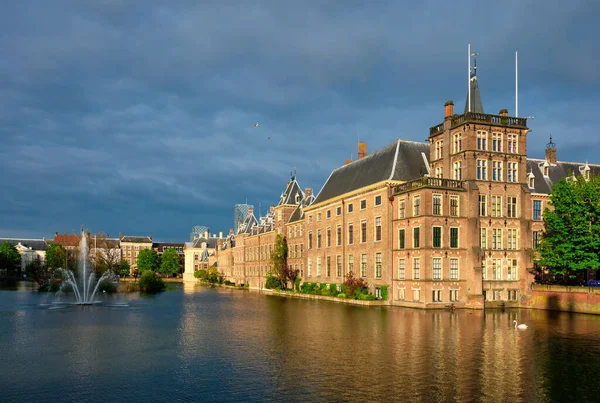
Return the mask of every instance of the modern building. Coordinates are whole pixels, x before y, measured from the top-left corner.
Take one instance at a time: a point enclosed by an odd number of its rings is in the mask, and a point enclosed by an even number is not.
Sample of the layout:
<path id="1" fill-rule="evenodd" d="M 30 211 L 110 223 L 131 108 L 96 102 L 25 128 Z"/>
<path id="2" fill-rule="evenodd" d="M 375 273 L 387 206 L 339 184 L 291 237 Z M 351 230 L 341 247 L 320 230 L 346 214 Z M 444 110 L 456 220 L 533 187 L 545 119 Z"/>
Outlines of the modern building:
<path id="1" fill-rule="evenodd" d="M 250 209 L 253 209 L 253 205 L 245 204 L 235 204 L 234 209 L 234 225 L 233 229 L 234 233 L 237 233 L 239 225 L 240 225 L 244 222 L 247 217 L 249 213 Z"/>
<path id="2" fill-rule="evenodd" d="M 194 240 L 199 238 L 209 231 L 209 227 L 207 226 L 194 226 L 193 228 L 192 226 L 192 231 L 190 234 L 190 241 L 194 241 Z"/>

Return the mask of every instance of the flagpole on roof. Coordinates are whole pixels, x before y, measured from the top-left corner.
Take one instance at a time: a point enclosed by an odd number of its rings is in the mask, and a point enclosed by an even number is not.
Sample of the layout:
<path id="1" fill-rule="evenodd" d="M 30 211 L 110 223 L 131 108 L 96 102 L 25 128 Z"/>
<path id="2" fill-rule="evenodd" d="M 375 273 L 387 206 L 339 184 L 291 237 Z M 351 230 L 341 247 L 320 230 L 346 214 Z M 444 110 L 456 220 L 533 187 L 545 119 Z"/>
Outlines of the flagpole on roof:
<path id="1" fill-rule="evenodd" d="M 516 50 L 515 53 L 515 117 L 518 117 L 518 50 Z"/>
<path id="2" fill-rule="evenodd" d="M 468 112 L 471 112 L 471 66 L 470 62 L 471 58 L 470 43 L 468 45 L 468 94 Z"/>

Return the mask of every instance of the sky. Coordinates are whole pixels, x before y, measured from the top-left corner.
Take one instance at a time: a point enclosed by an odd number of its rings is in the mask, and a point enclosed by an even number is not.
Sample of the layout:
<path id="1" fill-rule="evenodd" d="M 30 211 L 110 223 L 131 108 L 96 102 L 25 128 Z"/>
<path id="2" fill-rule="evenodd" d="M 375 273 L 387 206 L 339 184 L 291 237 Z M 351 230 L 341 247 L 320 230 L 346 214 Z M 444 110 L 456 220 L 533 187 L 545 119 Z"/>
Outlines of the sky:
<path id="1" fill-rule="evenodd" d="M 600 162 L 596 117 L 600 108 L 599 1 L 424 1 L 346 0 L 168 1 L 138 0 L 70 1 L 0 1 L 0 172 L 0 237 L 52 237 L 55 232 L 72 233 L 84 225 L 89 231 L 131 235 L 152 235 L 154 240 L 186 242 L 193 225 L 207 225 L 213 234 L 233 228 L 233 204 L 248 202 L 265 213 L 270 205 L 276 204 L 294 168 L 299 185 L 319 191 L 333 169 L 357 157 L 357 139 L 367 143 L 369 153 L 400 139 L 424 141 L 430 128 L 443 121 L 444 103 L 453 99 L 456 111 L 463 111 L 467 89 L 467 43 L 478 53 L 478 79 L 485 112 L 495 114 L 505 107 L 513 117 L 515 108 L 515 49 L 519 51 L 519 116 L 529 116 L 528 157 L 542 158 L 550 133 L 557 146 L 558 160 Z"/>

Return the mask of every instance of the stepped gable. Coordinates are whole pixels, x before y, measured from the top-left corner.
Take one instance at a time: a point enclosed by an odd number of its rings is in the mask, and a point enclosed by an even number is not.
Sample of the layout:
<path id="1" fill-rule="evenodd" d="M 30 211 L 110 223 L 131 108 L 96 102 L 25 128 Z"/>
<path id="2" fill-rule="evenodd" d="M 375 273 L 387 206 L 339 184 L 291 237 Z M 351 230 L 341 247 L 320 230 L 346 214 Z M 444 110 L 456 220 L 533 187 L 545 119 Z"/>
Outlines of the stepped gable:
<path id="1" fill-rule="evenodd" d="M 530 173 L 534 174 L 534 187 L 531 192 L 542 194 L 550 194 L 554 183 L 556 183 L 562 179 L 575 175 L 576 177 L 582 175 L 586 167 L 589 167 L 589 171 L 591 175 L 600 176 L 600 165 L 577 162 L 566 162 L 558 161 L 554 164 L 548 164 L 548 177 L 544 176 L 543 172 L 543 168 L 547 161 L 543 159 L 539 159 L 527 158 L 527 171 L 526 175 L 528 179 Z"/>
<path id="2" fill-rule="evenodd" d="M 416 179 L 423 176 L 429 172 L 428 161 L 430 148 L 429 144 L 398 139 L 397 141 L 375 152 L 341 167 L 334 169 L 313 203 L 319 203 L 379 182 L 388 180 L 405 181 Z"/>

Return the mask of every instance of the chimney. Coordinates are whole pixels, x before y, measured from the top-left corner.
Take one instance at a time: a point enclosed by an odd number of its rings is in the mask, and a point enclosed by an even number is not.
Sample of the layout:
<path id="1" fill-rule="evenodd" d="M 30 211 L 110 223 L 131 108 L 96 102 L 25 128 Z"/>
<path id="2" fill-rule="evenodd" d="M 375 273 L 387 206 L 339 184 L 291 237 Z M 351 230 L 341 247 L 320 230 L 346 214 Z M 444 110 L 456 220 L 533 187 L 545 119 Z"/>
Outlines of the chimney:
<path id="1" fill-rule="evenodd" d="M 550 164 L 555 164 L 557 163 L 556 152 L 556 145 L 552 140 L 552 136 L 550 136 L 550 142 L 546 144 L 546 161 Z"/>
<path id="2" fill-rule="evenodd" d="M 233 233 L 233 228 L 230 228 L 229 233 L 229 235 L 233 235 L 234 231 Z"/>
<path id="3" fill-rule="evenodd" d="M 220 231 L 219 234 L 219 239 L 222 239 L 223 235 L 222 231 Z"/>
<path id="4" fill-rule="evenodd" d="M 272 214 L 274 214 L 275 210 L 275 207 L 271 205 L 269 208 L 269 212 Z"/>
<path id="5" fill-rule="evenodd" d="M 248 210 L 248 216 L 254 215 L 253 214 L 253 207 L 249 207 Z"/>
<path id="6" fill-rule="evenodd" d="M 312 190 L 311 188 L 305 188 L 305 196 L 307 197 L 311 196 Z"/>
<path id="7" fill-rule="evenodd" d="M 208 231 L 205 231 L 204 236 L 205 239 L 208 239 L 209 235 Z"/>
<path id="8" fill-rule="evenodd" d="M 506 109 L 502 109 L 499 111 L 499 115 L 502 116 L 508 116 L 508 110 Z"/>
<path id="9" fill-rule="evenodd" d="M 353 161 L 351 160 L 346 159 L 345 162 L 344 166 L 345 165 L 347 165 L 351 163 Z"/>
<path id="10" fill-rule="evenodd" d="M 120 231 L 119 233 L 119 239 L 120 241 L 123 237 L 123 235 Z"/>
<path id="11" fill-rule="evenodd" d="M 445 104 L 445 118 L 452 117 L 453 115 L 453 108 L 454 104 L 452 100 L 448 100 Z"/>
<path id="12" fill-rule="evenodd" d="M 363 142 L 359 142 L 358 145 L 358 159 L 360 159 L 364 158 L 367 154 L 367 144 Z"/>

